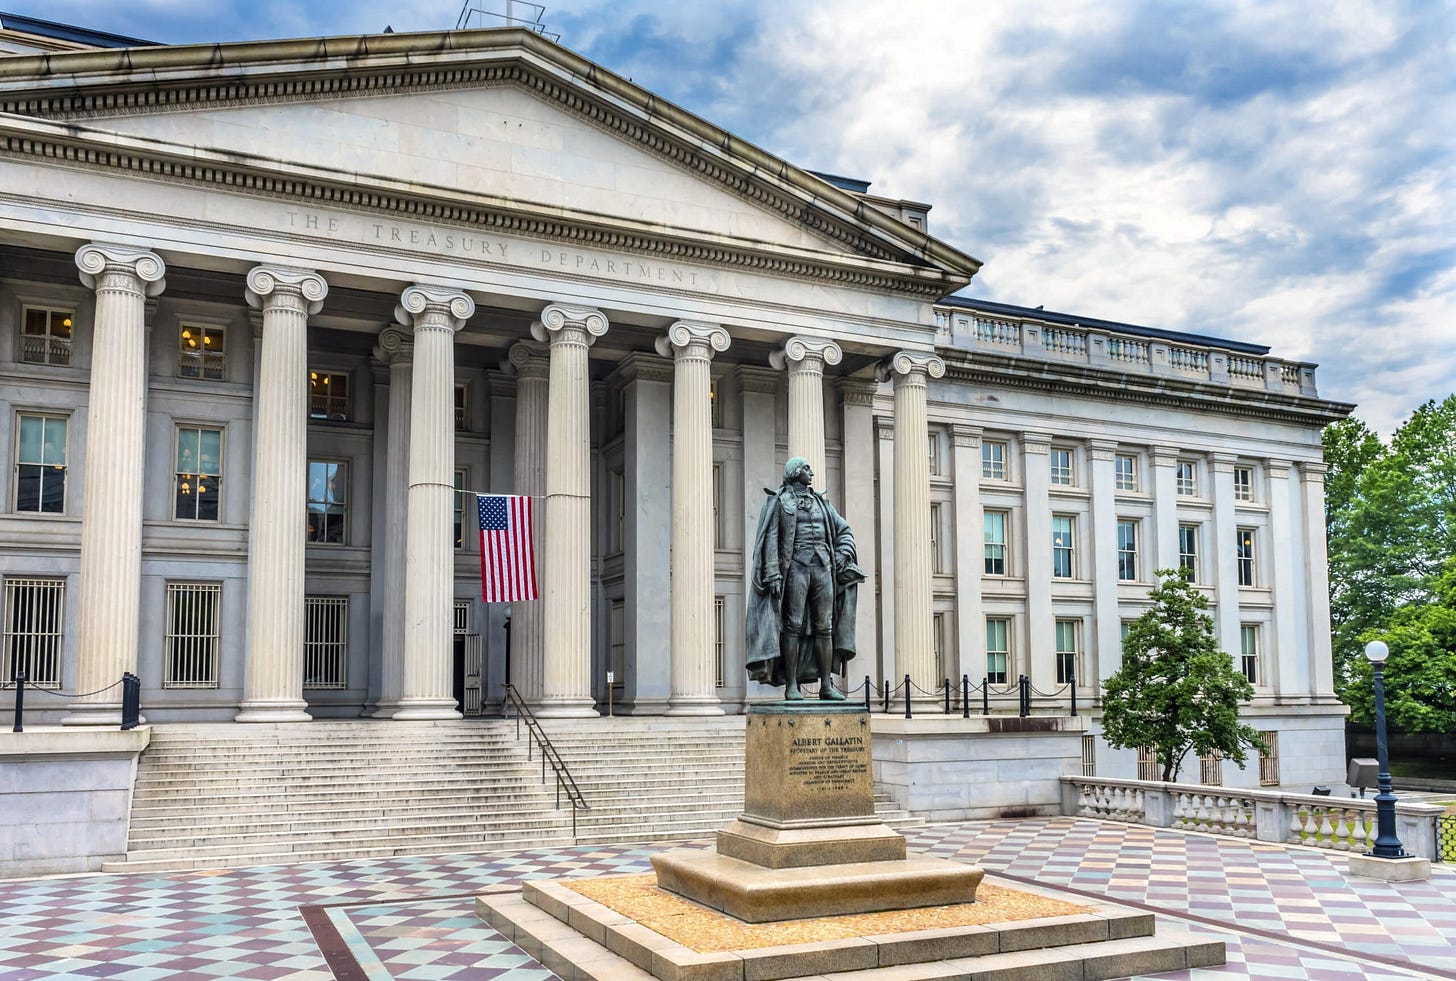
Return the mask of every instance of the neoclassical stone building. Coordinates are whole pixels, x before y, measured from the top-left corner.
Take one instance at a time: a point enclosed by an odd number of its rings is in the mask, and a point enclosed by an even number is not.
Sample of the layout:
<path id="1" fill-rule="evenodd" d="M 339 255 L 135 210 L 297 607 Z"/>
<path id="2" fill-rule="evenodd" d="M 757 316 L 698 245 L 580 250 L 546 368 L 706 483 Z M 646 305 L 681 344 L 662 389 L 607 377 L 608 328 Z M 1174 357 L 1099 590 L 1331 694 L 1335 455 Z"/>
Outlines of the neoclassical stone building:
<path id="1" fill-rule="evenodd" d="M 139 673 L 149 720 L 437 719 L 493 711 L 508 679 L 543 716 L 733 713 L 760 696 L 741 671 L 746 540 L 787 456 L 804 455 L 854 528 L 866 571 L 850 685 L 909 677 L 926 691 L 964 675 L 1011 709 L 1017 676 L 1029 675 L 1040 711 L 1068 704 L 1073 677 L 1085 712 L 1118 662 L 1122 625 L 1143 610 L 1154 568 L 1186 566 L 1213 603 L 1220 638 L 1258 688 L 1249 715 L 1283 740 L 1265 780 L 1331 779 L 1342 768 L 1342 720 L 1330 674 L 1320 428 L 1351 408 L 1317 397 L 1314 366 L 1280 360 L 1262 347 L 961 298 L 980 263 L 926 233 L 927 205 L 870 196 L 867 185 L 805 172 L 531 33 L 505 30 L 254 43 L 66 50 L 10 36 L 0 72 L 0 439 L 13 461 L 0 478 L 0 570 L 4 591 L 3 671 L 67 693 L 102 691 L 66 705 L 38 693 L 29 711 L 74 725 L 115 722 L 122 671 Z M 480 602 L 472 490 L 535 495 L 541 601 L 509 607 Z M 1093 727 L 1088 764 L 1131 776 L 1134 762 L 1098 745 Z"/>

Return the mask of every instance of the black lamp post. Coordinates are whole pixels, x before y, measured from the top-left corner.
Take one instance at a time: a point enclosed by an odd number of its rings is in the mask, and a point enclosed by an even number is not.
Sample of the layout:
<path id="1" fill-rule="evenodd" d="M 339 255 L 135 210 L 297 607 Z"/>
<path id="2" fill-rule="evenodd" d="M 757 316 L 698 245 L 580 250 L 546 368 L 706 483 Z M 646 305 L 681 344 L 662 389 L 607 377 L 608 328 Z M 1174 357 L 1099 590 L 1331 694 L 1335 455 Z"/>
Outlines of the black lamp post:
<path id="1" fill-rule="evenodd" d="M 1380 858 L 1393 859 L 1410 857 L 1403 847 L 1397 835 L 1395 805 L 1397 798 L 1393 793 L 1391 776 L 1389 770 L 1384 699 L 1383 668 L 1390 651 L 1384 642 L 1374 641 L 1366 645 L 1365 654 L 1373 667 L 1378 768 L 1378 793 L 1374 798 L 1377 808 L 1377 837 L 1368 855 Z"/>

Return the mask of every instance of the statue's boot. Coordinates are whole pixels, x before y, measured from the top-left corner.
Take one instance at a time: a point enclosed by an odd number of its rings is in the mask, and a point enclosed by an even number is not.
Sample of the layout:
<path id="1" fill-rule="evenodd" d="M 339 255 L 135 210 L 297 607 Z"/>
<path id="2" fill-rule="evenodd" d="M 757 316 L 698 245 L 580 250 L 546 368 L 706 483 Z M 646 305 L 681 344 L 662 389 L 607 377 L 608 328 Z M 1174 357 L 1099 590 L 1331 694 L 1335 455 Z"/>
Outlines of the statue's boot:
<path id="1" fill-rule="evenodd" d="M 799 656 L 800 639 L 795 632 L 783 631 L 780 638 L 780 654 L 783 664 L 786 680 L 785 701 L 799 701 L 804 699 L 799 687 Z"/>
<path id="2" fill-rule="evenodd" d="M 845 694 L 836 688 L 833 681 L 832 664 L 832 639 L 828 636 L 816 636 L 814 640 L 816 661 L 820 679 L 820 691 L 819 696 L 820 700 L 843 701 L 847 698 Z"/>

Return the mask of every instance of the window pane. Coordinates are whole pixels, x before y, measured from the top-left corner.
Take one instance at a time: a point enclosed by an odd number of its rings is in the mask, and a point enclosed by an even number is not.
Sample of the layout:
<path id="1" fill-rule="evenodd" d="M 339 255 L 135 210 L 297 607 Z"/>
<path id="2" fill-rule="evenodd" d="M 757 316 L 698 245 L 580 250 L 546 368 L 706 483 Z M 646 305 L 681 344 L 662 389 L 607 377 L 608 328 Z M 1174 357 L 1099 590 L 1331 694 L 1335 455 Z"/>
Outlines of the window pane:
<path id="1" fill-rule="evenodd" d="M 20 416 L 20 434 L 18 454 L 18 463 L 40 463 L 44 433 L 44 419 L 36 416 Z"/>
<path id="2" fill-rule="evenodd" d="M 1052 547 L 1052 575 L 1057 578 L 1071 578 L 1073 574 L 1073 519 L 1068 516 L 1054 516 L 1052 523 L 1053 536 Z"/>
<path id="3" fill-rule="evenodd" d="M 46 416 L 43 420 L 43 432 L 42 463 L 48 466 L 64 466 L 67 461 L 67 419 Z"/>

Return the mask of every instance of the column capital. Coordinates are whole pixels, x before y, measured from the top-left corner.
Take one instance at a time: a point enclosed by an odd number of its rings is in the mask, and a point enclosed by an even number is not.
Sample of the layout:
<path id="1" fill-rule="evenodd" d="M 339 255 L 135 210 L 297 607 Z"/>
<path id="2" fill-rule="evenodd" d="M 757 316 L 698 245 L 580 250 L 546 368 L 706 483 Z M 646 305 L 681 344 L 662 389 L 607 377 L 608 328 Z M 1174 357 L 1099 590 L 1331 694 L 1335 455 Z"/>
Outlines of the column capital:
<path id="1" fill-rule="evenodd" d="M 259 309 L 264 309 L 267 297 L 297 296 L 303 300 L 309 315 L 318 313 L 327 294 L 328 288 L 326 281 L 315 272 L 299 268 L 270 265 L 260 265 L 252 268 L 247 275 L 245 296 L 250 306 Z"/>
<path id="2" fill-rule="evenodd" d="M 730 337 L 726 329 L 716 324 L 687 321 L 677 321 L 668 328 L 666 334 L 657 338 L 654 345 L 658 354 L 664 357 L 675 356 L 679 358 L 692 357 L 711 359 L 714 352 L 720 352 L 727 349 L 730 343 Z"/>
<path id="3" fill-rule="evenodd" d="M 1281 479 L 1288 479 L 1292 465 L 1291 461 L 1281 458 L 1265 458 L 1264 463 L 1265 468 L 1270 478 Z"/>
<path id="4" fill-rule="evenodd" d="M 877 438 L 881 440 L 893 441 L 895 437 L 895 431 L 893 419 L 881 417 L 877 417 L 875 420 Z"/>
<path id="5" fill-rule="evenodd" d="M 872 406 L 875 394 L 878 390 L 878 383 L 872 380 L 852 378 L 840 378 L 837 383 L 843 402 L 847 405 Z"/>
<path id="6" fill-rule="evenodd" d="M 752 394 L 776 395 L 779 389 L 780 379 L 779 372 L 753 365 L 739 364 L 731 369 L 737 379 L 742 392 Z"/>
<path id="7" fill-rule="evenodd" d="M 75 258 L 83 284 L 92 289 L 98 288 L 98 276 L 107 272 L 132 277 L 131 287 L 149 297 L 159 295 L 165 288 L 165 265 L 162 259 L 153 252 L 131 246 L 93 242 L 82 246 L 76 253 Z"/>
<path id="8" fill-rule="evenodd" d="M 545 353 L 532 344 L 518 340 L 508 351 L 507 364 L 518 378 L 536 378 L 545 379 L 549 377 L 549 360 Z"/>
<path id="9" fill-rule="evenodd" d="M 640 382 L 672 383 L 674 371 L 672 361 L 645 352 L 634 351 L 625 356 L 613 371 L 626 385 Z"/>
<path id="10" fill-rule="evenodd" d="M 1114 459 L 1119 444 L 1113 440 L 1091 439 L 1088 444 L 1091 459 L 1095 461 L 1108 462 Z"/>
<path id="11" fill-rule="evenodd" d="M 1051 434 L 1035 432 L 1024 432 L 1021 436 L 1021 440 L 1024 450 L 1027 454 L 1040 455 L 1049 455 L 1051 440 Z"/>
<path id="12" fill-rule="evenodd" d="M 1179 451 L 1174 447 L 1156 446 L 1151 451 L 1152 462 L 1154 467 L 1175 467 L 1179 458 Z"/>
<path id="13" fill-rule="evenodd" d="M 1299 464 L 1300 471 L 1307 480 L 1317 480 L 1322 482 L 1329 469 L 1328 464 L 1323 461 L 1301 461 Z"/>
<path id="14" fill-rule="evenodd" d="M 396 309 L 396 317 L 402 325 L 406 325 L 417 331 L 423 328 L 448 329 L 452 334 L 459 331 L 475 312 L 476 306 L 474 300 L 463 291 L 415 284 L 406 288 Z"/>
<path id="15" fill-rule="evenodd" d="M 928 378 L 942 378 L 945 373 L 944 360 L 930 352 L 908 351 L 899 351 L 877 367 L 877 376 L 880 381 L 894 380 L 895 384 L 925 384 Z"/>
<path id="16" fill-rule="evenodd" d="M 571 306 L 562 304 L 551 304 L 542 310 L 538 321 L 531 325 L 532 336 L 538 341 L 554 343 L 567 338 L 576 331 L 580 331 L 585 344 L 589 346 L 597 338 L 606 333 L 609 323 L 605 315 L 595 308 Z"/>
<path id="17" fill-rule="evenodd" d="M 506 370 L 487 370 L 485 372 L 486 383 L 490 397 L 514 397 L 517 392 L 517 378 Z"/>
<path id="18" fill-rule="evenodd" d="M 392 324 L 381 331 L 372 353 L 375 360 L 388 364 L 410 364 L 413 358 L 413 339 L 407 328 L 397 324 Z"/>
<path id="19" fill-rule="evenodd" d="M 1235 465 L 1238 461 L 1239 457 L 1235 454 L 1216 452 L 1211 454 L 1211 463 L 1213 471 L 1217 473 L 1232 473 Z"/>
<path id="20" fill-rule="evenodd" d="M 831 366 L 839 364 L 842 359 L 842 349 L 834 340 L 809 336 L 794 336 L 785 341 L 782 347 L 769 354 L 770 365 L 777 371 L 787 370 L 791 372 L 802 370 L 821 372 L 826 365 Z"/>
<path id="21" fill-rule="evenodd" d="M 981 427 L 961 424 L 952 424 L 950 429 L 953 445 L 957 447 L 966 447 L 976 449 L 980 447 L 983 431 Z"/>

